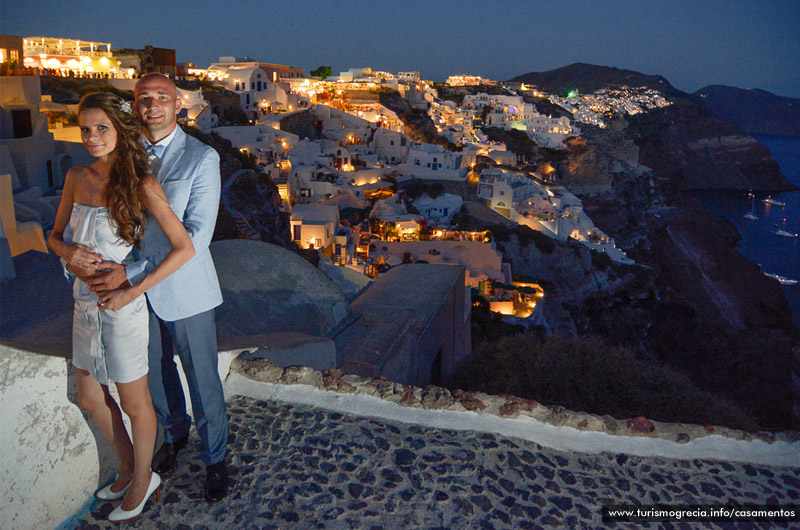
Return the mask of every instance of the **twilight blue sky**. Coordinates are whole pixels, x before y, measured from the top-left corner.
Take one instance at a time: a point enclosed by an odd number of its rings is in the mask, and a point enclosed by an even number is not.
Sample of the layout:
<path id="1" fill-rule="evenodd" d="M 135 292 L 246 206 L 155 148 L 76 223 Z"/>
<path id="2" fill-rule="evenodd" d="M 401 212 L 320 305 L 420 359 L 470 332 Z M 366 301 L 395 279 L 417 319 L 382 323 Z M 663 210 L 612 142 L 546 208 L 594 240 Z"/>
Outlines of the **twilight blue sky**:
<path id="1" fill-rule="evenodd" d="M 532 71 L 548 70 L 576 62 L 613 66 L 664 76 L 676 87 L 689 93 L 711 83 L 748 88 L 761 88 L 783 96 L 800 97 L 800 0 L 492 0 L 481 2 L 469 0 L 351 0 L 340 2 L 297 0 L 269 0 L 119 1 L 5 0 L 0 13 L 0 33 L 22 36 L 47 36 L 111 42 L 113 47 L 140 48 L 147 44 L 176 49 L 178 62 L 191 61 L 204 67 L 222 55 L 249 56 L 262 61 L 293 65 L 310 70 L 322 64 L 331 65 L 335 73 L 352 67 L 369 66 L 379 71 L 419 70 L 424 78 L 442 82 L 450 74 L 471 73 L 502 80 Z"/>

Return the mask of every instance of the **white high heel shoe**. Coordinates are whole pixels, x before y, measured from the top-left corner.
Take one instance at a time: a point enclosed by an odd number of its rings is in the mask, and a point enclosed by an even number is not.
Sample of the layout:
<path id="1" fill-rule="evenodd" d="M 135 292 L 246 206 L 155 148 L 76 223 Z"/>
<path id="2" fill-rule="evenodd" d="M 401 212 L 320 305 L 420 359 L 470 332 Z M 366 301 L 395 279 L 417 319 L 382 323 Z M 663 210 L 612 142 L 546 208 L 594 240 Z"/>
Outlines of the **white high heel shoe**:
<path id="1" fill-rule="evenodd" d="M 117 500 L 125 496 L 130 486 L 131 482 L 130 482 L 121 490 L 117 492 L 112 491 L 111 488 L 116 481 L 115 477 L 115 481 L 103 488 L 97 491 L 95 495 L 97 499 L 105 501 L 110 501 Z"/>
<path id="2" fill-rule="evenodd" d="M 160 490 L 161 480 L 159 475 L 155 472 L 151 472 L 151 479 L 146 494 L 140 504 L 132 510 L 123 510 L 120 505 L 114 509 L 109 515 L 109 521 L 114 522 L 126 522 L 136 518 L 140 515 L 147 501 L 154 491 L 156 494 L 157 501 L 160 502 Z"/>

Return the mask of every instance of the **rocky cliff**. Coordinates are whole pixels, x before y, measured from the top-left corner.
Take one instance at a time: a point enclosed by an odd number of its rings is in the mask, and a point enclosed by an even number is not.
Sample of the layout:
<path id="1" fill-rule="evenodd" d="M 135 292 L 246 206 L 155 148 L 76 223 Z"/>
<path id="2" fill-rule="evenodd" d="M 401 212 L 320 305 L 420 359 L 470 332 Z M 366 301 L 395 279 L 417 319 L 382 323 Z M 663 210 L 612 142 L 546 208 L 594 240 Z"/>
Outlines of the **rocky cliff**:
<path id="1" fill-rule="evenodd" d="M 639 162 L 656 170 L 665 185 L 678 190 L 701 190 L 705 189 L 754 190 L 772 192 L 791 190 L 795 188 L 780 172 L 780 168 L 766 148 L 734 126 L 715 117 L 698 101 L 690 96 L 672 99 L 673 104 L 664 108 L 630 117 L 630 136 L 640 148 Z"/>
<path id="2" fill-rule="evenodd" d="M 800 99 L 783 97 L 758 89 L 752 89 L 748 90 L 720 85 L 710 85 L 697 91 L 693 94 L 698 96 L 713 114 L 723 120 L 732 124 L 749 134 L 787 136 L 800 137 Z"/>
<path id="3" fill-rule="evenodd" d="M 674 103 L 667 107 L 612 122 L 608 130 L 582 125 L 582 136 L 567 141 L 566 159 L 556 164 L 562 183 L 583 197 L 585 210 L 598 227 L 613 237 L 640 266 L 634 267 L 605 266 L 584 249 L 558 246 L 550 255 L 512 238 L 503 247 L 515 270 L 551 281 L 553 296 L 546 301 L 559 330 L 574 329 L 577 334 L 597 335 L 610 342 L 629 346 L 658 362 L 680 367 L 698 386 L 727 397 L 752 412 L 762 428 L 786 429 L 790 418 L 789 369 L 792 345 L 800 340 L 782 291 L 753 264 L 734 251 L 739 236 L 731 225 L 711 214 L 692 197 L 696 189 L 747 189 L 774 191 L 793 189 L 765 148 L 733 125 L 714 117 L 699 98 L 677 91 L 663 78 L 589 65 L 573 65 L 564 69 L 516 78 L 554 92 L 577 88 L 583 91 L 623 85 L 656 87 Z"/>
<path id="4" fill-rule="evenodd" d="M 572 192 L 581 195 L 604 193 L 610 191 L 614 179 L 621 177 L 626 178 L 640 175 L 650 170 L 639 163 L 639 149 L 626 130 L 628 124 L 626 120 L 620 117 L 612 122 L 607 129 L 592 128 L 591 135 L 571 137 L 566 140 L 566 158 L 552 163 L 558 172 L 559 182 Z"/>

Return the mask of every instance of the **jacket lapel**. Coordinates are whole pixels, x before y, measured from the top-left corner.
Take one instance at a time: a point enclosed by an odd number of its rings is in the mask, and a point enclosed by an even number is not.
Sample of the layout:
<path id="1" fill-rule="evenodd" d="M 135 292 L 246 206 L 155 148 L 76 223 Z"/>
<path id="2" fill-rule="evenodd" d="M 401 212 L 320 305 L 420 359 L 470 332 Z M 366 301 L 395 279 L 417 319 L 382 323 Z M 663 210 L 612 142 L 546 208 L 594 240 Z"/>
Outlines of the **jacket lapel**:
<path id="1" fill-rule="evenodd" d="M 161 160 L 161 164 L 157 174 L 157 179 L 160 184 L 163 184 L 167 177 L 183 154 L 185 150 L 186 135 L 178 124 L 176 135 L 167 147 Z"/>

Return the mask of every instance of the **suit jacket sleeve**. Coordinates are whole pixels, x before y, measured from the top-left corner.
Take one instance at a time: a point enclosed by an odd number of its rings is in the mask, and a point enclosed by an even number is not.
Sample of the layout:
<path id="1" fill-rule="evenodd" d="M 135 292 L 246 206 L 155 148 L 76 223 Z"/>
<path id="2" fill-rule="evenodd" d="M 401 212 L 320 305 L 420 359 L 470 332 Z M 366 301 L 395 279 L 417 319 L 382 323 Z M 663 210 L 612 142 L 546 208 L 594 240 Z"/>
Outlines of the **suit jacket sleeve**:
<path id="1" fill-rule="evenodd" d="M 183 219 L 183 223 L 194 246 L 197 255 L 209 247 L 214 231 L 219 208 L 221 189 L 220 164 L 218 152 L 210 148 L 206 148 L 191 187 L 191 193 Z"/>

